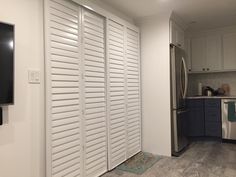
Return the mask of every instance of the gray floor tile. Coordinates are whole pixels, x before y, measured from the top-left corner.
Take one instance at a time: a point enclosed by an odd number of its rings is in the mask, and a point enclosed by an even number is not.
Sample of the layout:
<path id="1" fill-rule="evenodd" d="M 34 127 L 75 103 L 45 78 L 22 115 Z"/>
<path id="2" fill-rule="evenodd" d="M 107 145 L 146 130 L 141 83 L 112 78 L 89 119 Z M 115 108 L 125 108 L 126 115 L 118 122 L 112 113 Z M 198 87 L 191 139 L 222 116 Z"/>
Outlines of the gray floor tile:
<path id="1" fill-rule="evenodd" d="M 170 157 L 165 157 L 158 161 L 153 167 L 149 169 L 142 175 L 137 175 L 117 170 L 116 169 L 102 176 L 103 177 L 236 177 L 236 144 L 224 144 L 217 142 L 197 142 L 192 144 L 186 152 L 180 157 L 176 157 L 168 158 Z"/>

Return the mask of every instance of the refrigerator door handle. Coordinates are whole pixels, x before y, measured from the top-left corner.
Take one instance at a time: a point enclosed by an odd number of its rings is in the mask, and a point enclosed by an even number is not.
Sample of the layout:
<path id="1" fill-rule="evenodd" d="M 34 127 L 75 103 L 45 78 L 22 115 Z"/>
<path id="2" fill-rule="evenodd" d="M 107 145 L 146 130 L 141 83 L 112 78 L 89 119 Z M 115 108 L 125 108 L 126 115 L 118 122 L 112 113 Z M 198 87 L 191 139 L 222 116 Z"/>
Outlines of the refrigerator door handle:
<path id="1" fill-rule="evenodd" d="M 183 86 L 184 88 L 183 84 L 183 80 L 182 75 L 184 63 L 183 65 L 183 57 L 181 63 L 180 68 L 180 90 L 182 98 L 184 98 L 184 89 Z"/>
<path id="2" fill-rule="evenodd" d="M 188 85 L 188 76 L 186 64 L 185 59 L 182 57 L 183 66 L 184 68 L 185 82 L 184 87 L 183 98 L 186 98 Z"/>

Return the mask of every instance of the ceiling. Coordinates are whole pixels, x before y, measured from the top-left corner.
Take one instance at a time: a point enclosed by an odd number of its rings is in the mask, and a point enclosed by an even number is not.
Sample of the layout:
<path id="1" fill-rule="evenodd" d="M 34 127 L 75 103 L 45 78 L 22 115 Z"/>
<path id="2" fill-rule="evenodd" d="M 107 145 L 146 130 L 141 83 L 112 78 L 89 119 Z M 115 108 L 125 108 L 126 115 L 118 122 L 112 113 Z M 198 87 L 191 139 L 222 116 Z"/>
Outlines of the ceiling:
<path id="1" fill-rule="evenodd" d="M 190 29 L 206 29 L 232 25 L 236 24 L 236 0 L 93 0 L 96 1 L 101 1 L 109 5 L 125 14 L 130 17 L 136 19 L 146 16 L 154 15 L 158 13 L 167 11 L 172 10 L 186 22 Z"/>

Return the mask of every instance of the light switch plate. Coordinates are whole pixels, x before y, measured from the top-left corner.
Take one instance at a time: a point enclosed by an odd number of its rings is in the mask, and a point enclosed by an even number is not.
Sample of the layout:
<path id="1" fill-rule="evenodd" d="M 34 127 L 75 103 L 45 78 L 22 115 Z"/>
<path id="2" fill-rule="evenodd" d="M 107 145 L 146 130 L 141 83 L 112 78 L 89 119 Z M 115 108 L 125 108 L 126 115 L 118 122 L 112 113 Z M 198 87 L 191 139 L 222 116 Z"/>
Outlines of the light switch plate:
<path id="1" fill-rule="evenodd" d="M 28 70 L 28 82 L 31 84 L 40 84 L 40 71 L 38 70 Z"/>

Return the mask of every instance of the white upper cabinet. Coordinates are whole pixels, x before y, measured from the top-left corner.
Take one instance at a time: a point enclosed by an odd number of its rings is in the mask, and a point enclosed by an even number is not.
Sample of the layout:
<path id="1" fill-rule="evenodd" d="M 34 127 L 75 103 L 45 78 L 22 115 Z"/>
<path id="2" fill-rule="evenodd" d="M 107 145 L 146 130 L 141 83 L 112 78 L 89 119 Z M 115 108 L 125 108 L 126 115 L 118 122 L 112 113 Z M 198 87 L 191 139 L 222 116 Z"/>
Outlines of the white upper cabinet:
<path id="1" fill-rule="evenodd" d="M 188 64 L 188 71 L 194 73 L 217 72 L 236 71 L 236 30 L 235 26 L 230 28 L 225 28 L 217 29 L 203 32 L 195 33 L 197 32 L 192 33 L 188 33 L 188 35 L 185 40 L 186 60 Z"/>
<path id="2" fill-rule="evenodd" d="M 172 21 L 170 21 L 170 43 L 175 44 L 176 44 L 176 26 L 174 22 Z"/>
<path id="3" fill-rule="evenodd" d="M 212 36 L 207 36 L 206 41 L 206 70 L 209 71 L 218 71 L 222 70 L 222 43 L 221 36 L 219 35 L 216 35 Z"/>
<path id="4" fill-rule="evenodd" d="M 201 37 L 192 38 L 191 47 L 191 56 L 192 70 L 190 71 L 197 72 L 212 72 L 221 71 L 222 69 L 222 47 L 221 36 L 219 35 L 210 35 L 206 37 L 203 36 Z"/>
<path id="5" fill-rule="evenodd" d="M 224 52 L 223 59 L 224 59 L 223 62 L 223 69 L 228 71 L 229 70 L 236 70 L 236 33 L 232 33 L 230 34 L 225 34 L 223 37 L 223 54 Z"/>
<path id="6" fill-rule="evenodd" d="M 205 71 L 206 69 L 206 38 L 204 37 L 199 37 L 197 38 L 193 38 L 191 42 L 191 53 L 192 67 L 192 71 L 194 72 L 198 72 Z"/>
<path id="7" fill-rule="evenodd" d="M 171 43 L 179 47 L 184 49 L 185 45 L 183 44 L 185 43 L 184 38 L 185 40 L 184 34 L 184 30 L 173 21 L 171 21 L 170 24 L 170 43 Z"/>

